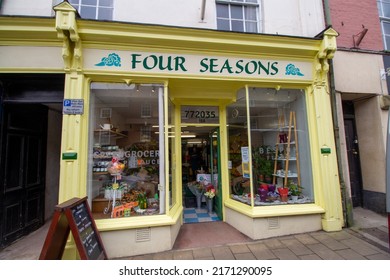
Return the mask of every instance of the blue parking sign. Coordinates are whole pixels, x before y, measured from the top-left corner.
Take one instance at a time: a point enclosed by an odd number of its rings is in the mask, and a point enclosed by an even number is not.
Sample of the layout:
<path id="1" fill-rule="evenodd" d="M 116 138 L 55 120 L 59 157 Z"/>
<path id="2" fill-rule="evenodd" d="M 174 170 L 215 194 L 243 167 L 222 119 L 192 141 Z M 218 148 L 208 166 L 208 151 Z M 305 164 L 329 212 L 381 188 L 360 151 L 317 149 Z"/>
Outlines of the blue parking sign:
<path id="1" fill-rule="evenodd" d="M 84 100 L 82 99 L 64 99 L 63 104 L 63 114 L 71 114 L 69 115 L 83 114 L 84 106 Z"/>

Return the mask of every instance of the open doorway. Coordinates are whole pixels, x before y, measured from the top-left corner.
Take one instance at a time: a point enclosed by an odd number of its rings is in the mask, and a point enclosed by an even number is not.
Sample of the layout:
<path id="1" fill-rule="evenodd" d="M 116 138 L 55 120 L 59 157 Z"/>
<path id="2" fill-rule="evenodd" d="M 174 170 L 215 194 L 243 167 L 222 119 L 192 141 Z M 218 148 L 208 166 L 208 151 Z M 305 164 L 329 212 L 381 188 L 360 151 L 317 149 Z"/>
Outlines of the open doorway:
<path id="1" fill-rule="evenodd" d="M 184 223 L 193 223 L 217 221 L 222 220 L 222 190 L 220 184 L 221 180 L 220 163 L 220 142 L 219 127 L 215 126 L 204 126 L 198 125 L 196 126 L 186 126 L 182 127 L 182 136 L 181 140 L 182 154 L 182 168 L 183 174 L 182 178 L 183 194 L 184 218 Z"/>
<path id="2" fill-rule="evenodd" d="M 18 239 L 34 231 L 49 221 L 58 202 L 60 165 L 60 156 L 62 125 L 62 108 L 64 81 L 64 75 L 36 74 L 1 74 L 0 79 L 1 83 L 0 92 L 0 124 L 1 129 L 0 146 L 0 214 L 0 248 L 6 247 Z"/>
<path id="3" fill-rule="evenodd" d="M 54 206 L 58 204 L 59 180 L 61 125 L 62 114 L 56 110 L 53 104 L 46 106 L 42 103 L 32 104 L 22 104 L 9 103 L 4 104 L 3 125 L 1 144 L 1 152 L 2 156 L 0 173 L 2 198 L 0 205 L 2 213 L 0 235 L 0 247 L 6 247 L 19 238 L 36 230 L 52 217 Z"/>

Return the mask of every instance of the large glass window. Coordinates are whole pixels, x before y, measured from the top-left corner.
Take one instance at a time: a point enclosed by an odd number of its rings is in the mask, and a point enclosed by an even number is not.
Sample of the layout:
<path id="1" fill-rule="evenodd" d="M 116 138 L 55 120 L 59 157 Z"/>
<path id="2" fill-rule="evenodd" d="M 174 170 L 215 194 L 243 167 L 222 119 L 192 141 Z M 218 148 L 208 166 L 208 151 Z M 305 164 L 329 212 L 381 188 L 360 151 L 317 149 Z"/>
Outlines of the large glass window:
<path id="1" fill-rule="evenodd" d="M 92 212 L 96 218 L 114 218 L 161 214 L 165 213 L 165 194 L 159 185 L 165 185 L 163 111 L 163 89 L 160 85 L 144 84 L 130 85 L 115 83 L 92 83 L 90 99 L 90 139 L 89 143 L 90 159 L 89 164 L 88 197 L 92 198 Z"/>
<path id="2" fill-rule="evenodd" d="M 69 0 L 69 3 L 78 10 L 79 13 L 82 18 L 91 19 L 108 20 L 112 20 L 113 14 L 113 0 Z"/>
<path id="3" fill-rule="evenodd" d="M 312 175 L 311 170 L 310 152 L 304 92 L 300 90 L 279 90 L 264 88 L 251 88 L 238 91 L 236 102 L 228 106 L 229 158 L 231 193 L 232 198 L 247 204 L 259 206 L 299 203 L 308 203 L 313 202 Z"/>
<path id="4" fill-rule="evenodd" d="M 258 0 L 216 0 L 217 20 L 217 29 L 222 30 L 244 32 L 248 32 L 255 33 L 259 32 L 259 7 Z"/>
<path id="5" fill-rule="evenodd" d="M 388 50 L 390 49 L 390 0 L 377 0 L 377 4 L 381 23 L 382 29 L 382 33 L 385 46 L 385 49 Z"/>

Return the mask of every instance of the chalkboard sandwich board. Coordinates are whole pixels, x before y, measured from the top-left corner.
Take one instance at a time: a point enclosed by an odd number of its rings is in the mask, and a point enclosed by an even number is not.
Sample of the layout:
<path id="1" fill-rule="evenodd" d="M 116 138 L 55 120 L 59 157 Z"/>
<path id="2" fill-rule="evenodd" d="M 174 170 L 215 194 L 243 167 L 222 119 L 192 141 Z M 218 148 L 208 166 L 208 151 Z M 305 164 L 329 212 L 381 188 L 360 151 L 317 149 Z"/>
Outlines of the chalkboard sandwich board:
<path id="1" fill-rule="evenodd" d="M 105 260 L 107 257 L 102 241 L 93 218 L 88 204 L 87 197 L 82 198 L 74 198 L 56 206 L 52 221 L 44 244 L 39 259 L 44 260 L 61 260 L 69 234 L 71 231 L 81 259 L 86 260 Z"/>

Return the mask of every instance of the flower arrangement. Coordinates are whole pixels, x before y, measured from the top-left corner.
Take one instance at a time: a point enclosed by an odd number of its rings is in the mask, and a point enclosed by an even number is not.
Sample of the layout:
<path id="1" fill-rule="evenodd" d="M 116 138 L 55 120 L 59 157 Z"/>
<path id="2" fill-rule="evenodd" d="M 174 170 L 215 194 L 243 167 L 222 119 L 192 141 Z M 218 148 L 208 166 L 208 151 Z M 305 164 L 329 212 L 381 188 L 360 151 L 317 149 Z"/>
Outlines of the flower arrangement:
<path id="1" fill-rule="evenodd" d="M 196 196 L 202 195 L 204 191 L 203 185 L 200 183 L 193 181 L 195 182 L 189 182 L 187 185 L 191 192 Z"/>
<path id="2" fill-rule="evenodd" d="M 206 190 L 204 194 L 206 197 L 210 199 L 215 197 L 215 190 L 214 186 L 210 184 L 210 186 L 209 184 L 206 188 Z"/>
<path id="3" fill-rule="evenodd" d="M 125 164 L 121 163 L 117 157 L 113 157 L 111 161 L 108 165 L 107 168 L 108 172 L 112 175 L 117 175 L 121 173 L 124 170 Z"/>

